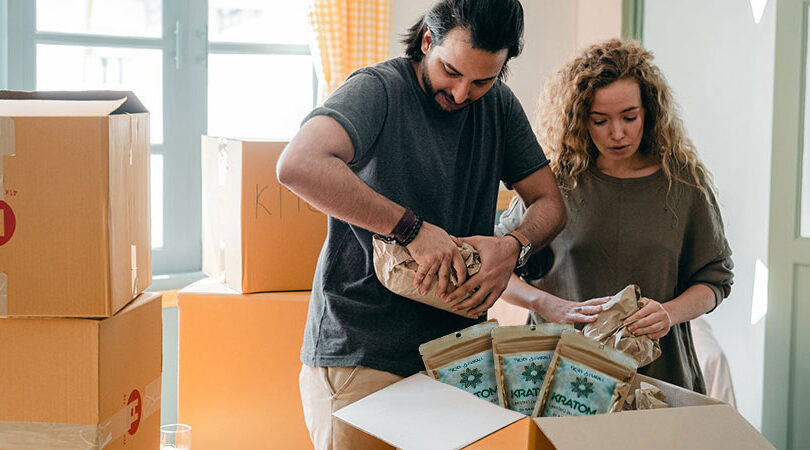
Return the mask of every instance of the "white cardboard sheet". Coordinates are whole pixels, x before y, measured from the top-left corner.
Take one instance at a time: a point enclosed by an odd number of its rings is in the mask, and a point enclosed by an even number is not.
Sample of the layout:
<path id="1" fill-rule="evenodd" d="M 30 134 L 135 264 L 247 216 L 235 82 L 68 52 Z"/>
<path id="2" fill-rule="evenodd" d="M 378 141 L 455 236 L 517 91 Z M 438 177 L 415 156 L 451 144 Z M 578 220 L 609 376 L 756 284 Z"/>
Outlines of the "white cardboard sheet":
<path id="1" fill-rule="evenodd" d="M 525 417 L 523 414 L 503 408 L 474 396 L 460 389 L 436 381 L 422 374 L 416 374 L 377 392 L 334 413 L 336 417 L 398 448 L 406 449 L 458 449 L 477 441 L 486 436 Z"/>
<path id="2" fill-rule="evenodd" d="M 70 116 L 89 117 L 108 116 L 125 102 L 126 98 L 113 100 L 40 100 L 30 99 L 26 100 L 10 99 L 0 99 L 0 116 L 25 117 L 41 116 L 46 117 L 66 117 Z"/>

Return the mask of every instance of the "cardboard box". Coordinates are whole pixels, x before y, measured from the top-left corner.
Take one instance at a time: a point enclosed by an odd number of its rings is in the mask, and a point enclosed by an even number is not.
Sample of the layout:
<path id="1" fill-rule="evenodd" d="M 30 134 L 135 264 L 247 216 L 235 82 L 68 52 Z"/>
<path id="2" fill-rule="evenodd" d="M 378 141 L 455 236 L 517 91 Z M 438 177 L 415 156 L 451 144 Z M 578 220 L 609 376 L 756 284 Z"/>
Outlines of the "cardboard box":
<path id="1" fill-rule="evenodd" d="M 678 407 L 656 410 L 632 411 L 581 417 L 551 418 L 533 418 L 495 405 L 418 373 L 334 413 L 336 417 L 398 448 L 407 449 L 597 449 L 647 450 L 652 449 L 769 449 L 774 447 L 731 407 L 720 402 L 667 383 L 637 374 L 634 389 L 642 381 L 655 385 L 665 393 L 667 402 Z"/>
<path id="2" fill-rule="evenodd" d="M 208 277 L 179 292 L 179 370 L 178 421 L 192 426 L 194 450 L 290 448 L 312 448 L 304 420 L 298 384 L 301 363 L 299 358 L 308 306 L 309 292 L 267 293 L 244 295 Z"/>
<path id="3" fill-rule="evenodd" d="M 63 449 L 158 449 L 159 441 L 162 346 L 161 341 L 161 294 L 144 293 L 113 317 L 105 319 L 0 318 L 0 440 L 0 448 Z"/>
<path id="4" fill-rule="evenodd" d="M 203 136 L 202 141 L 202 209 L 203 271 L 243 293 L 304 290 L 311 290 L 317 259 L 326 236 L 327 226 L 326 216 L 301 199 L 279 183 L 276 176 L 276 163 L 287 142 L 249 141 Z"/>
<path id="5" fill-rule="evenodd" d="M 149 205 L 149 114 L 131 92 L 26 92 L 0 91 L 0 251 L 0 316 L 110 317 L 151 284 L 151 257 Z"/>

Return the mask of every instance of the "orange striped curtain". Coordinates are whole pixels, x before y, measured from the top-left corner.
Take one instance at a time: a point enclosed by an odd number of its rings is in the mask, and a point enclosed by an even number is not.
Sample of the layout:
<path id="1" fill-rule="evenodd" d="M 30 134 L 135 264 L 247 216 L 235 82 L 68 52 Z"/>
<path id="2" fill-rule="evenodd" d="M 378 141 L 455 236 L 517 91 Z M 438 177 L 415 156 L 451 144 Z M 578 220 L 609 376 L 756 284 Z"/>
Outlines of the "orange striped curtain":
<path id="1" fill-rule="evenodd" d="M 309 15 L 315 38 L 311 49 L 320 81 L 320 95 L 323 100 L 342 84 L 345 79 L 356 69 L 388 59 L 390 40 L 391 14 L 391 0 L 310 0 Z"/>

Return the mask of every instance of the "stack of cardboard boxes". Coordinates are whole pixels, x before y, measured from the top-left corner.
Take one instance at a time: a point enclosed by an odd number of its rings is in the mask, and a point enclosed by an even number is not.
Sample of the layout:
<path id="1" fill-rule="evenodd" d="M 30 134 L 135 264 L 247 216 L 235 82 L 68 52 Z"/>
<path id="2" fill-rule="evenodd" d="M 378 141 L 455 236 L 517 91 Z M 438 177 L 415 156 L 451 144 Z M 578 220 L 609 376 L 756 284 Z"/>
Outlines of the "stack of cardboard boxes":
<path id="1" fill-rule="evenodd" d="M 278 183 L 274 169 L 286 142 L 256 141 L 202 137 L 202 163 L 203 271 L 212 276 L 179 291 L 179 365 L 178 420 L 193 427 L 195 449 L 244 448 L 305 448 L 311 445 L 304 421 L 298 386 L 299 355 L 316 261 L 326 235 L 327 221 L 325 216 Z"/>
<path id="2" fill-rule="evenodd" d="M 133 94 L 124 92 L 45 93 L 0 91 L 0 317 L 0 448 L 63 448 L 150 449 L 159 447 L 161 358 L 161 307 L 159 294 L 140 293 L 151 284 L 148 183 L 150 149 L 148 113 Z"/>

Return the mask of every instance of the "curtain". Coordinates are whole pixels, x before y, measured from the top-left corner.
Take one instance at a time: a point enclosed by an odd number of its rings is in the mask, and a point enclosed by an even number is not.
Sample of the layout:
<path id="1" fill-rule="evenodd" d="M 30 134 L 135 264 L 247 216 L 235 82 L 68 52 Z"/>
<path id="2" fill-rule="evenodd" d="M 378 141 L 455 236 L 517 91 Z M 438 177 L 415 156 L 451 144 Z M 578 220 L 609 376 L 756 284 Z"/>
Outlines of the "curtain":
<path id="1" fill-rule="evenodd" d="M 388 59 L 390 41 L 391 13 L 391 0 L 310 0 L 309 18 L 314 32 L 314 40 L 311 50 L 320 84 L 320 96 L 322 101 L 345 81 L 346 77 L 356 69 Z"/>

